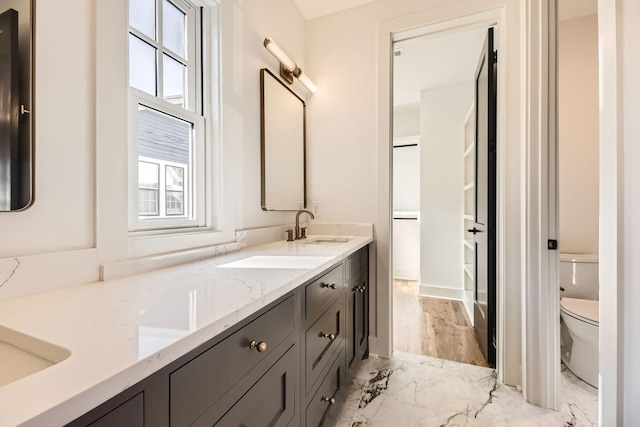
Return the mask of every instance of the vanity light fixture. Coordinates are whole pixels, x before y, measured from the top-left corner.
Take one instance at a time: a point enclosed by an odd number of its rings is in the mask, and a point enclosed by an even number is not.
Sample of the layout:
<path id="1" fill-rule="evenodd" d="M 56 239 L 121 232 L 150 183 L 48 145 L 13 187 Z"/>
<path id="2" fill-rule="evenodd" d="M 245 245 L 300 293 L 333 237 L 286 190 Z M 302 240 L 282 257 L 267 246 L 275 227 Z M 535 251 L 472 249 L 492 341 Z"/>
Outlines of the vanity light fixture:
<path id="1" fill-rule="evenodd" d="M 282 49 L 271 37 L 266 37 L 264 41 L 264 46 L 280 63 L 280 76 L 291 85 L 293 82 L 293 77 L 295 77 L 313 94 L 317 92 L 317 87 L 311 80 Z"/>

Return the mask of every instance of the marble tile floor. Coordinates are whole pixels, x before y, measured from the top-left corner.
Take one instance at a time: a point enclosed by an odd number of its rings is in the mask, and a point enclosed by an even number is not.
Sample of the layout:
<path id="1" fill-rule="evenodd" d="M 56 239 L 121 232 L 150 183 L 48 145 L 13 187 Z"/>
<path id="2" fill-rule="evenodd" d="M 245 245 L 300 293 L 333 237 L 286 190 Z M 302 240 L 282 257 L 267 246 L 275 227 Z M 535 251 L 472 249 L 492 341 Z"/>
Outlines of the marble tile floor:
<path id="1" fill-rule="evenodd" d="M 562 405 L 560 411 L 548 410 L 526 403 L 521 394 L 512 387 L 497 383 L 495 370 L 425 356 L 394 352 L 393 359 L 384 359 L 373 356 L 359 364 L 353 377 L 337 397 L 344 402 L 325 422 L 323 426 L 354 427 L 399 427 L 526 426 L 555 426 L 564 427 L 597 426 L 597 390 L 583 382 L 563 367 L 562 374 Z"/>

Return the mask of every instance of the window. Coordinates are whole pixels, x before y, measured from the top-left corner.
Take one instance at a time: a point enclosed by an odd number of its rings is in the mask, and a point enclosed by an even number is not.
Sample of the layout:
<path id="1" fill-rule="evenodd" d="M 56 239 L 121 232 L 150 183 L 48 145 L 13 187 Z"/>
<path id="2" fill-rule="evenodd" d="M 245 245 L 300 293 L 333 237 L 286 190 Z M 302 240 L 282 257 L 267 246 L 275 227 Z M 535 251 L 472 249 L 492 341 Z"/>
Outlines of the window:
<path id="1" fill-rule="evenodd" d="M 186 0 L 129 0 L 129 88 L 131 103 L 130 117 L 132 130 L 130 145 L 130 199 L 132 208 L 130 212 L 130 231 L 204 226 L 206 222 L 204 217 L 205 207 L 205 133 L 202 91 L 202 7 Z"/>

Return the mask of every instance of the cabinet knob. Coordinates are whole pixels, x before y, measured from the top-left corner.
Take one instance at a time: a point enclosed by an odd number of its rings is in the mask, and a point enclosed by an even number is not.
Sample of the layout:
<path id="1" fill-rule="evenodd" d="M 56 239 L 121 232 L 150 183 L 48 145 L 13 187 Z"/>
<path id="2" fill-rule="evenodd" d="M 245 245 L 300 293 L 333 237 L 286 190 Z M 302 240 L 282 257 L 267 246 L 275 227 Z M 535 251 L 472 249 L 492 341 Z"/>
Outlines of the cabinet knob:
<path id="1" fill-rule="evenodd" d="M 336 399 L 333 397 L 328 397 L 322 396 L 321 399 L 323 402 L 327 402 L 330 405 L 332 405 L 336 403 Z"/>
<path id="2" fill-rule="evenodd" d="M 326 333 L 324 333 L 320 332 L 319 336 L 323 338 L 327 338 L 331 341 L 335 339 L 336 338 L 336 334 L 330 333 L 332 334 Z"/>
<path id="3" fill-rule="evenodd" d="M 267 343 L 263 341 L 257 342 L 254 340 L 253 339 L 250 343 L 250 347 L 251 349 L 255 349 L 259 352 L 261 353 L 266 351 L 267 349 Z"/>
<path id="4" fill-rule="evenodd" d="M 336 283 L 330 284 L 322 282 L 321 282 L 320 286 L 322 287 L 320 288 L 330 288 L 335 290 L 337 287 Z"/>
<path id="5" fill-rule="evenodd" d="M 356 291 L 362 293 L 364 293 L 366 288 L 364 287 L 366 286 L 360 286 L 356 288 Z"/>

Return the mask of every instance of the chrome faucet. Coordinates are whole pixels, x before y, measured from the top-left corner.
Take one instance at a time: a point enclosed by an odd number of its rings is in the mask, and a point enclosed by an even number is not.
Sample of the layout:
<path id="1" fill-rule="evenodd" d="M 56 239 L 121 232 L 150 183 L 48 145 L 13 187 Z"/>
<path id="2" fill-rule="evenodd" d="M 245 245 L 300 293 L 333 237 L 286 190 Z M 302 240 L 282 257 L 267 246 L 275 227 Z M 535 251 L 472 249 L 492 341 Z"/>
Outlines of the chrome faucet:
<path id="1" fill-rule="evenodd" d="M 301 235 L 299 223 L 299 218 L 302 213 L 307 213 L 312 218 L 310 219 L 315 219 L 314 215 L 311 211 L 304 209 L 298 211 L 296 215 L 295 230 L 295 240 L 303 239 L 306 238 L 305 232 Z"/>

